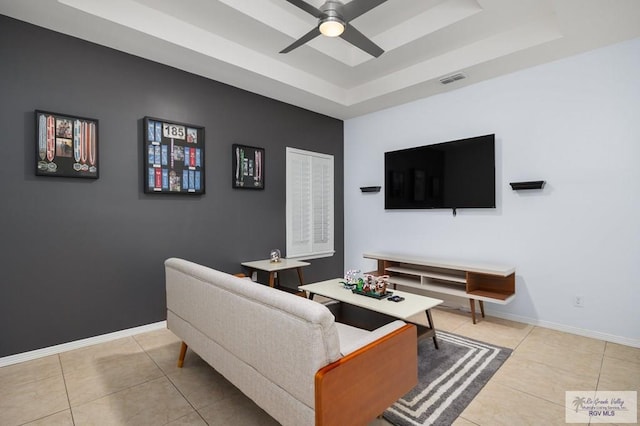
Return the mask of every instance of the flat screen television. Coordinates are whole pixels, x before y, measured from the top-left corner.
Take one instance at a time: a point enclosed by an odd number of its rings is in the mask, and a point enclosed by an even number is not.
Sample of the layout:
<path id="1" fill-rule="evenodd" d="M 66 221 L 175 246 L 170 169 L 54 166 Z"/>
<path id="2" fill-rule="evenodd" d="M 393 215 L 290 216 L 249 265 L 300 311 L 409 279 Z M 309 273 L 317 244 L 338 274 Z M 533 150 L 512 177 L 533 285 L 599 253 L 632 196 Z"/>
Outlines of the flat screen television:
<path id="1" fill-rule="evenodd" d="M 481 136 L 400 150 L 385 153 L 385 209 L 450 209 L 467 208 L 495 208 L 495 134 Z"/>

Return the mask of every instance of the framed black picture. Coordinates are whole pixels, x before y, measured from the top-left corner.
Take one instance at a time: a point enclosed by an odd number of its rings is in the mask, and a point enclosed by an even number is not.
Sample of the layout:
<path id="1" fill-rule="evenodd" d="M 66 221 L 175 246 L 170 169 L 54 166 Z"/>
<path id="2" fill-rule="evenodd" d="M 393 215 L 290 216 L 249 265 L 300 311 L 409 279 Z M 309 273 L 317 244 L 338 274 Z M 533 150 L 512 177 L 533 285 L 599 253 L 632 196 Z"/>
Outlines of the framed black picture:
<path id="1" fill-rule="evenodd" d="M 262 148 L 237 144 L 232 144 L 232 187 L 244 189 L 264 189 L 264 178 L 265 150 Z"/>
<path id="2" fill-rule="evenodd" d="M 144 174 L 144 192 L 148 193 L 201 195 L 205 193 L 205 150 L 204 127 L 145 116 L 144 121 Z"/>
<path id="3" fill-rule="evenodd" d="M 36 110 L 35 114 L 36 126 L 36 175 L 43 176 L 53 176 L 97 179 L 99 175 L 98 134 L 98 120 L 89 118 Z"/>

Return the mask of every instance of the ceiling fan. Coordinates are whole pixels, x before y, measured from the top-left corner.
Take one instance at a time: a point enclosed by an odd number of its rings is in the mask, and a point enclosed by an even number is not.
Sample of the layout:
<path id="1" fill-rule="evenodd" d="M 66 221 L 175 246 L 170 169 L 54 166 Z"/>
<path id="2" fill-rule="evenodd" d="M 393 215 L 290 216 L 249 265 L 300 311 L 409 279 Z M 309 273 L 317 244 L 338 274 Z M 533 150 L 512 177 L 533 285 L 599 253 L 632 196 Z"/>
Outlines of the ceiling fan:
<path id="1" fill-rule="evenodd" d="M 379 57 L 385 51 L 378 46 L 352 26 L 349 22 L 365 13 L 386 1 L 387 0 L 353 0 L 345 4 L 339 1 L 333 0 L 328 0 L 319 8 L 309 4 L 302 0 L 285 0 L 293 5 L 305 11 L 318 19 L 318 26 L 314 28 L 306 34 L 284 49 L 279 53 L 287 53 L 308 42 L 321 34 L 330 37 L 340 37 L 353 45 L 375 57 Z"/>

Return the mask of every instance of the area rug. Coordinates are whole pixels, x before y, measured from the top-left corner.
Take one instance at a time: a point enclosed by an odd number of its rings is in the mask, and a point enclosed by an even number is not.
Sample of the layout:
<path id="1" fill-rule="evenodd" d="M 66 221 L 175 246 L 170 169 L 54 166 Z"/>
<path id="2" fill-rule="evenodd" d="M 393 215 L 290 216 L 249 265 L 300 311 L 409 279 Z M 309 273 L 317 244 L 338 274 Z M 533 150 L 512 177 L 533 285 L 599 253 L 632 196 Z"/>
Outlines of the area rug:
<path id="1" fill-rule="evenodd" d="M 386 420 L 398 426 L 421 425 L 451 425 L 460 414 L 510 355 L 512 350 L 449 333 L 438 331 L 437 336 L 440 349 L 436 350 L 431 339 L 420 339 L 418 346 L 418 385 L 383 413 Z"/>

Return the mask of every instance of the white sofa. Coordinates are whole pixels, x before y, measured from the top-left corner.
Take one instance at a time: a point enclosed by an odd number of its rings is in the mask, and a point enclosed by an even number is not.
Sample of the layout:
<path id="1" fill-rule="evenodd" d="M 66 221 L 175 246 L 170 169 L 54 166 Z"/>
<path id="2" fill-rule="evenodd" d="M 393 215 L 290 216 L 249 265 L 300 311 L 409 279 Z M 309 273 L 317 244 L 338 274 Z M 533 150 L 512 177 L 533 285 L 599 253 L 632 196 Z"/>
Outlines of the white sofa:
<path id="1" fill-rule="evenodd" d="M 417 384 L 417 339 L 415 326 L 397 320 L 373 331 L 368 331 L 335 322 L 334 316 L 325 305 L 181 259 L 172 258 L 165 261 L 168 328 L 183 341 L 178 365 L 182 366 L 188 346 L 282 425 L 355 425 L 368 423 Z"/>

